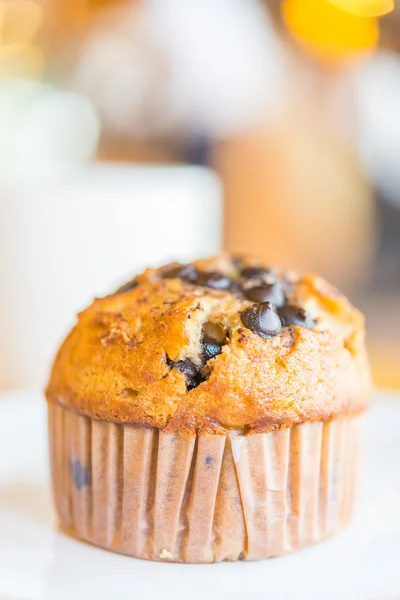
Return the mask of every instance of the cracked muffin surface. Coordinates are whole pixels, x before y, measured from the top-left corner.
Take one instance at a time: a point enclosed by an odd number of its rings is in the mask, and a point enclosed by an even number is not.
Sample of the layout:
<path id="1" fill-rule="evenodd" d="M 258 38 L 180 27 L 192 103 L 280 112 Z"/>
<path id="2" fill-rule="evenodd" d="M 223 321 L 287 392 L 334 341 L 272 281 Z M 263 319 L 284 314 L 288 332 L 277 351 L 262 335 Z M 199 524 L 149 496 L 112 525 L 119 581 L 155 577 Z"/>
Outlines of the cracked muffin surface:
<path id="1" fill-rule="evenodd" d="M 54 364 L 47 390 L 47 399 L 93 418 L 154 427 L 171 431 L 217 433 L 232 429 L 246 432 L 260 432 L 289 427 L 299 423 L 329 420 L 340 416 L 361 412 L 369 402 L 370 378 L 365 348 L 364 317 L 338 290 L 316 275 L 301 275 L 264 265 L 254 259 L 220 255 L 186 265 L 170 264 L 158 269 L 148 269 L 107 297 L 96 300 L 78 316 L 77 323 L 61 347 Z"/>

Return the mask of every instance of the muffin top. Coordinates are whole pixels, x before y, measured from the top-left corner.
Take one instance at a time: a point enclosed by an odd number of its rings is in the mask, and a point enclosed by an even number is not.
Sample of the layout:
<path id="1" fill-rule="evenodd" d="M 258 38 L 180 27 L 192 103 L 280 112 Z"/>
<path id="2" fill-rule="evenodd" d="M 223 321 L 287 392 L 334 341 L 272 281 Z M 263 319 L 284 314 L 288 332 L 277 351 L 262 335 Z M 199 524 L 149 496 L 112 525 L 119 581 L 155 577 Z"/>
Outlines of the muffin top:
<path id="1" fill-rule="evenodd" d="M 55 361 L 47 391 L 47 399 L 94 418 L 110 421 L 157 427 L 169 431 L 219 433 L 234 429 L 243 432 L 261 432 L 362 411 L 368 402 L 370 379 L 365 349 L 364 317 L 339 291 L 316 275 L 303 275 L 263 265 L 258 260 L 220 255 L 185 265 L 175 263 L 156 269 L 148 269 L 107 297 L 95 300 L 91 306 L 79 314 L 77 323 L 61 347 Z"/>

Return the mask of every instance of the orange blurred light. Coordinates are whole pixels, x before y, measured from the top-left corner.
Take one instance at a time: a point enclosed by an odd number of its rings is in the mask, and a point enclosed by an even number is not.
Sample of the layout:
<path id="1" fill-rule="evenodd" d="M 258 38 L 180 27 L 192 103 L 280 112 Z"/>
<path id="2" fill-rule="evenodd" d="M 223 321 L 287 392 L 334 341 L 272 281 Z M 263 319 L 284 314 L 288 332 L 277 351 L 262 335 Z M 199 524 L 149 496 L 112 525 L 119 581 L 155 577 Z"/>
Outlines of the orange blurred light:
<path id="1" fill-rule="evenodd" d="M 381 16 L 390 12 L 394 9 L 394 0 L 330 0 L 331 3 L 343 10 L 359 16 L 368 17 L 374 17 Z"/>
<path id="2" fill-rule="evenodd" d="M 0 72 L 2 76 L 17 77 L 27 77 L 31 79 L 37 79 L 41 78 L 44 72 L 45 64 L 45 59 L 43 51 L 37 46 L 33 44 L 11 44 L 6 46 L 0 46 Z"/>
<path id="3" fill-rule="evenodd" d="M 26 76 L 37 78 L 43 74 L 45 61 L 43 52 L 36 44 L 32 43 L 41 25 L 43 17 L 43 7 L 39 4 L 30 0 L 16 0 L 12 2 L 0 0 L 0 74 L 8 76 Z"/>
<path id="4" fill-rule="evenodd" d="M 27 42 L 31 40 L 37 33 L 42 22 L 43 14 L 43 6 L 29 0 L 16 0 L 12 2 L 0 0 L 0 36 L 1 44 L 7 44 Z"/>
<path id="5" fill-rule="evenodd" d="M 358 16 L 342 10 L 327 0 L 284 0 L 282 7 L 282 14 L 286 27 L 295 39 L 299 43 L 311 53 L 321 59 L 335 63 L 347 60 L 357 54 L 374 49 L 379 41 L 379 27 L 376 19 Z"/>

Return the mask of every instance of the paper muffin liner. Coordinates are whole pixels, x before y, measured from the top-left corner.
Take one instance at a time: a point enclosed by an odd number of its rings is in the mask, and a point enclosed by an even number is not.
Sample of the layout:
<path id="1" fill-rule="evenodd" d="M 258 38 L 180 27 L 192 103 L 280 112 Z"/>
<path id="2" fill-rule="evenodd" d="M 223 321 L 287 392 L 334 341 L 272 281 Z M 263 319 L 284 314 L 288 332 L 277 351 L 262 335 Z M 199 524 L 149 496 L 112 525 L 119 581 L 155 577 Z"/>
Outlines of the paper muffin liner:
<path id="1" fill-rule="evenodd" d="M 54 499 L 62 526 L 78 537 L 106 549 L 145 559 L 194 563 L 208 563 L 229 560 L 255 560 L 284 554 L 332 536 L 348 522 L 353 510 L 359 470 L 358 465 L 363 417 L 347 417 L 329 422 L 298 425 L 292 428 L 268 433 L 241 435 L 199 435 L 188 438 L 154 429 L 100 421 L 76 414 L 61 406 L 49 404 L 50 453 Z"/>

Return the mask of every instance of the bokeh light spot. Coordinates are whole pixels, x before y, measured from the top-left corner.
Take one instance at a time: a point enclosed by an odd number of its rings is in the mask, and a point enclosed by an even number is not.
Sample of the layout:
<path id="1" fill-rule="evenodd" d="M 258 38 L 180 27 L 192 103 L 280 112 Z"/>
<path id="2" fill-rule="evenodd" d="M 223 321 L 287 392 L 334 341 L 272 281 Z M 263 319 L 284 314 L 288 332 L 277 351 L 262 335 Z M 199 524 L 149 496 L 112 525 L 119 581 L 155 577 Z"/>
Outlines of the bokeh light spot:
<path id="1" fill-rule="evenodd" d="M 379 26 L 375 19 L 355 15 L 340 9 L 327 0 L 284 0 L 282 7 L 282 14 L 286 27 L 299 44 L 320 59 L 335 63 L 351 58 L 355 55 L 375 48 L 379 39 Z"/>
<path id="2" fill-rule="evenodd" d="M 394 0 L 330 0 L 331 3 L 343 10 L 359 16 L 368 17 L 376 17 L 381 16 L 390 12 L 394 9 Z"/>

